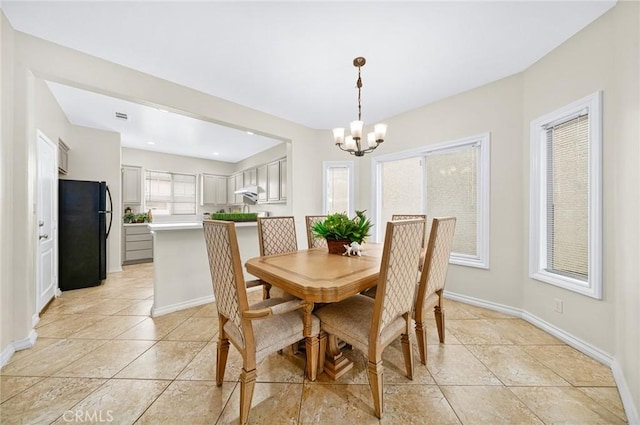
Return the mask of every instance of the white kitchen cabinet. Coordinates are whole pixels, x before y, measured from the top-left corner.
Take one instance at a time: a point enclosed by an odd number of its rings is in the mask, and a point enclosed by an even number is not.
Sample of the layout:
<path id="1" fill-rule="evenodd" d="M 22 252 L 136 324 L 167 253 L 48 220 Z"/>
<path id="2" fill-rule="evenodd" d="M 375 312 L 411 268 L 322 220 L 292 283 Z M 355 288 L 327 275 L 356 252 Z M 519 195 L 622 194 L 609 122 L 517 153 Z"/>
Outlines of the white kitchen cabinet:
<path id="1" fill-rule="evenodd" d="M 234 204 L 235 202 L 235 196 L 234 192 L 235 190 L 235 177 L 230 175 L 227 179 L 227 204 Z"/>
<path id="2" fill-rule="evenodd" d="M 243 173 L 244 187 L 251 186 L 256 186 L 257 184 L 257 169 L 255 168 L 251 168 L 253 169 L 245 170 Z"/>
<path id="3" fill-rule="evenodd" d="M 201 205 L 221 205 L 227 203 L 227 178 L 224 176 L 205 174 L 201 174 Z"/>
<path id="4" fill-rule="evenodd" d="M 58 139 L 58 167 L 59 173 L 63 174 L 67 174 L 68 170 L 68 157 L 69 147 L 60 139 Z"/>
<path id="5" fill-rule="evenodd" d="M 243 173 L 239 173 L 228 177 L 227 182 L 227 204 L 239 204 L 243 203 L 243 195 L 235 194 L 235 191 L 243 188 Z"/>
<path id="6" fill-rule="evenodd" d="M 268 179 L 267 174 L 268 174 L 267 170 L 267 166 L 266 164 L 257 168 L 257 185 L 258 203 L 262 203 L 267 201 L 267 183 Z"/>
<path id="7" fill-rule="evenodd" d="M 243 173 L 239 173 L 235 175 L 234 176 L 234 183 L 235 191 L 242 189 L 244 186 L 243 177 Z M 243 195 L 241 194 L 235 194 L 235 204 L 239 204 L 243 203 Z"/>
<path id="8" fill-rule="evenodd" d="M 269 202 L 274 202 L 280 200 L 280 164 L 278 160 L 267 165 L 267 198 Z"/>
<path id="9" fill-rule="evenodd" d="M 140 205 L 142 202 L 142 168 L 133 166 L 123 166 L 122 171 L 122 196 L 123 204 L 135 204 Z"/>
<path id="10" fill-rule="evenodd" d="M 153 249 L 152 236 L 146 224 L 133 225 L 129 224 L 124 226 L 124 256 L 123 265 L 153 261 Z"/>
<path id="11" fill-rule="evenodd" d="M 279 161 L 280 169 L 280 190 L 279 188 L 280 196 L 280 201 L 286 201 L 287 197 L 287 160 L 286 158 Z"/>

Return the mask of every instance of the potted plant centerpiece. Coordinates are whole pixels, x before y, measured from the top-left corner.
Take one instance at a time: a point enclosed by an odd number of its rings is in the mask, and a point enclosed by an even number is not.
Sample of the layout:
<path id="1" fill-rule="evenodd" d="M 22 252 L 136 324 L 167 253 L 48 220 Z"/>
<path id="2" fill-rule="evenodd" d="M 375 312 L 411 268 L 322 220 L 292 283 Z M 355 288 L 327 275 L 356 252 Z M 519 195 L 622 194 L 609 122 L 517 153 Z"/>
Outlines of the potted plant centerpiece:
<path id="1" fill-rule="evenodd" d="M 373 225 L 364 213 L 366 211 L 356 211 L 356 216 L 352 219 L 345 213 L 336 213 L 328 215 L 324 221 L 320 221 L 313 225 L 311 229 L 315 237 L 326 239 L 328 247 L 329 253 L 340 254 L 346 252 L 345 245 L 349 245 L 353 242 L 361 244 L 365 241 L 366 237 L 370 236 L 369 231 Z"/>

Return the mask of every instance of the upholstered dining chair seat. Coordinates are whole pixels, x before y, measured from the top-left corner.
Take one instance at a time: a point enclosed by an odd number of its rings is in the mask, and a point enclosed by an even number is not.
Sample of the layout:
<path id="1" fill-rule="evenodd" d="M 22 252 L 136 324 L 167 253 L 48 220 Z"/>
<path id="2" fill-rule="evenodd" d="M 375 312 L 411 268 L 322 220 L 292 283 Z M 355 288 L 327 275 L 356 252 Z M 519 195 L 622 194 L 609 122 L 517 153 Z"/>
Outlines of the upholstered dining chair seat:
<path id="1" fill-rule="evenodd" d="M 304 311 L 300 309 L 281 314 L 277 314 L 252 321 L 256 351 L 256 363 L 260 363 L 263 359 L 284 347 L 295 343 L 300 340 L 303 333 L 304 322 Z M 227 334 L 230 340 L 241 350 L 245 348 L 243 339 L 240 331 L 233 321 L 227 321 L 224 326 L 224 330 Z M 270 298 L 251 305 L 249 310 L 259 310 L 267 307 L 271 307 L 288 301 L 288 299 L 278 298 Z M 312 314 L 312 328 L 311 333 L 315 335 L 319 334 L 320 328 L 320 323 L 318 318 Z"/>
<path id="2" fill-rule="evenodd" d="M 356 295 L 340 302 L 329 304 L 317 310 L 316 314 L 322 323 L 324 331 L 350 343 L 355 348 L 360 350 L 365 353 L 368 352 L 370 332 L 374 306 L 374 299 L 363 295 Z M 406 325 L 406 322 L 403 317 L 398 317 L 383 330 L 380 337 L 381 346 L 386 346 L 394 340 Z"/>

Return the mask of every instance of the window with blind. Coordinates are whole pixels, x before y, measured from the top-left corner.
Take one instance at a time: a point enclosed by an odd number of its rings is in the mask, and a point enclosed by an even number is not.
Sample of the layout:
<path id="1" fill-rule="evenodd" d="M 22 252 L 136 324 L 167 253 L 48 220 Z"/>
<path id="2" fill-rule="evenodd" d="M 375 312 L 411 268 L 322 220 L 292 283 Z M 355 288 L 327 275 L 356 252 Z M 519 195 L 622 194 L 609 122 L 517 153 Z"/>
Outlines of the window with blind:
<path id="1" fill-rule="evenodd" d="M 354 192 L 353 188 L 354 184 L 353 161 L 323 161 L 323 214 L 341 213 L 346 212 L 349 216 L 354 216 Z"/>
<path id="2" fill-rule="evenodd" d="M 147 170 L 145 174 L 145 205 L 147 209 L 151 209 L 154 215 L 192 215 L 196 214 L 196 175 Z"/>
<path id="3" fill-rule="evenodd" d="M 391 219 L 392 214 L 411 214 L 426 213 L 428 218 L 450 216 L 457 218 L 450 263 L 489 269 L 489 134 L 481 135 L 421 148 L 416 150 L 375 158 L 376 168 L 376 223 L 384 223 Z M 384 226 L 376 226 L 378 241 L 383 237 Z"/>
<path id="4" fill-rule="evenodd" d="M 590 96 L 536 120 L 531 125 L 531 192 L 530 277 L 601 299 L 601 148 L 601 109 L 600 93 Z"/>

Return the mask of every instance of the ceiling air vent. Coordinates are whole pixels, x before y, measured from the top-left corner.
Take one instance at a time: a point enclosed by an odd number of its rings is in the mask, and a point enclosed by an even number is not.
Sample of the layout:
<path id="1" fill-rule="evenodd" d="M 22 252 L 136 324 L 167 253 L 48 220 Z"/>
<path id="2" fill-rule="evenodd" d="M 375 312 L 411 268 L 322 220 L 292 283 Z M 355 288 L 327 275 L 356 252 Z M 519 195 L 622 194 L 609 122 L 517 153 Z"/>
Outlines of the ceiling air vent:
<path id="1" fill-rule="evenodd" d="M 115 112 L 115 117 L 116 119 L 125 120 L 125 121 L 128 120 L 128 115 L 125 113 L 119 112 Z"/>

